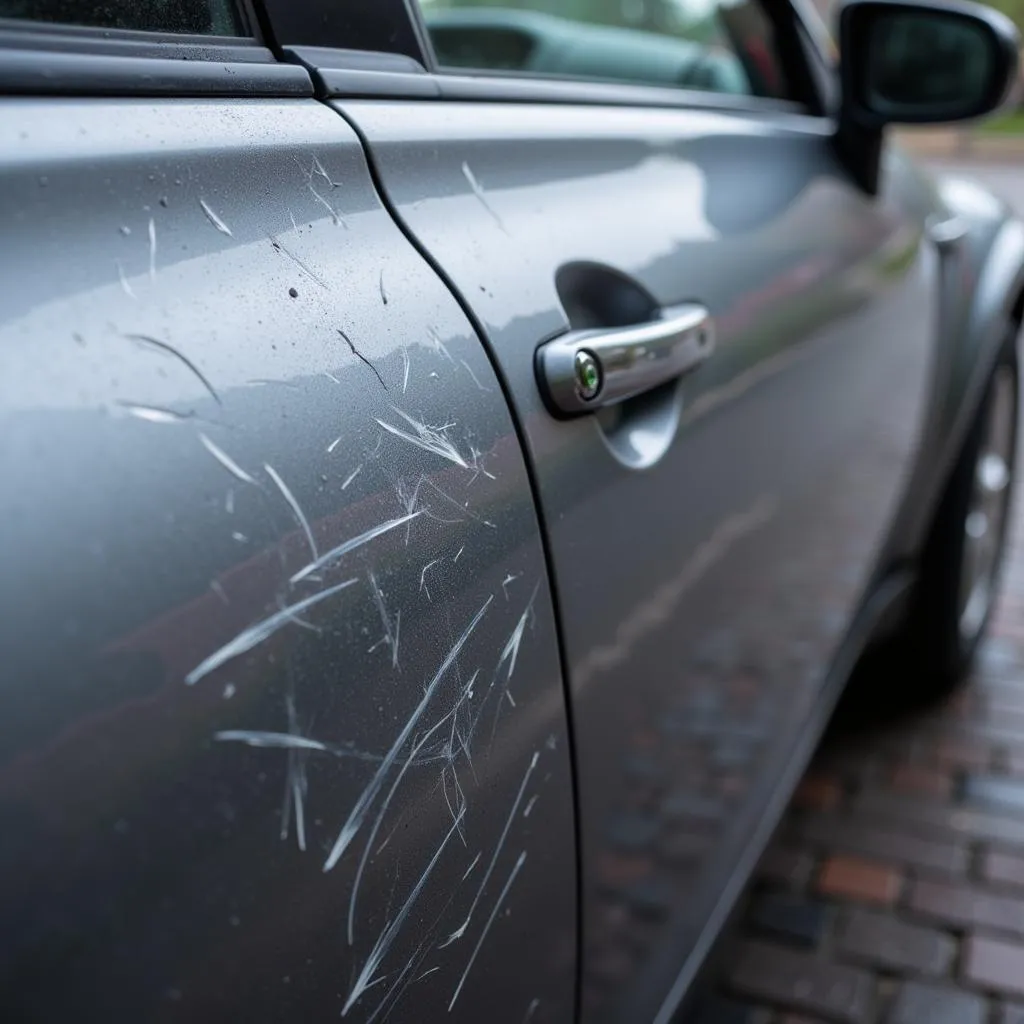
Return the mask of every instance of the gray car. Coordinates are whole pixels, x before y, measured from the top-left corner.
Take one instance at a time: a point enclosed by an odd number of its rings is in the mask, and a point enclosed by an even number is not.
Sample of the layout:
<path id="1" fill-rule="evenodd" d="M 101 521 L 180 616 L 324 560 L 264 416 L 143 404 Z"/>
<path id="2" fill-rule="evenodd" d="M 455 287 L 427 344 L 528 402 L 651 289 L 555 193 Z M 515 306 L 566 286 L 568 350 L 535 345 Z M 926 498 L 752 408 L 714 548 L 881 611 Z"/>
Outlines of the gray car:
<path id="1" fill-rule="evenodd" d="M 804 1 L 463 3 L 0 0 L 0 672 L 0 1019 L 6 1022 L 328 1021 L 638 1024 L 676 1019 L 862 653 L 878 654 L 869 701 L 934 697 L 965 679 L 993 600 L 1013 475 L 1018 395 L 1017 333 L 1024 307 L 1024 224 L 969 181 L 931 178 L 884 139 L 887 124 L 966 120 L 998 108 L 1015 78 L 1017 36 L 1003 17 L 967 4 L 850 0 L 833 39 Z"/>

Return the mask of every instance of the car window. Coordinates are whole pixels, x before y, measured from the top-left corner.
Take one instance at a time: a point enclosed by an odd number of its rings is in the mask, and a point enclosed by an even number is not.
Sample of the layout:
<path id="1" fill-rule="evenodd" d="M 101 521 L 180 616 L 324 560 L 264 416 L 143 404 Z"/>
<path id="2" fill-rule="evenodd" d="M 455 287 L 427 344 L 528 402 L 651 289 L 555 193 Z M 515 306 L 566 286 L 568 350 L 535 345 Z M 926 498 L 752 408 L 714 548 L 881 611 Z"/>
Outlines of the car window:
<path id="1" fill-rule="evenodd" d="M 776 48 L 772 23 L 757 0 L 502 0 L 498 3 L 464 0 L 419 0 L 438 63 L 443 69 L 467 69 L 621 81 L 781 99 L 790 99 Z"/>
<path id="2" fill-rule="evenodd" d="M 204 35 L 239 35 L 243 32 L 233 0 L 102 0 L 96 3 L 85 0 L 0 0 L 0 18 L 62 24 L 74 26 Z"/>

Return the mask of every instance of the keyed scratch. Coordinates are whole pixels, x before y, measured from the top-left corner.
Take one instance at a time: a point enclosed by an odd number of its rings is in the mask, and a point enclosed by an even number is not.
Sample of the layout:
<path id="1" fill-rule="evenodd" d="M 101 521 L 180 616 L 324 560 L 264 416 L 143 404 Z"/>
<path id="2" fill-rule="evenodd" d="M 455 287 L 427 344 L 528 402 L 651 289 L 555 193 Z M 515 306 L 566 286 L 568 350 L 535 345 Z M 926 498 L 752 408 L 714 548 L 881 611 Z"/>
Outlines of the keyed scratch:
<path id="1" fill-rule="evenodd" d="M 323 601 L 358 581 L 355 577 L 317 593 L 281 610 L 245 629 L 234 638 L 205 659 L 185 676 L 185 683 L 192 685 L 225 663 L 247 652 L 266 640 L 284 626 L 293 622 L 293 616 Z"/>
<path id="2" fill-rule="evenodd" d="M 233 237 L 232 231 L 226 224 L 211 208 L 202 198 L 198 200 L 203 212 L 213 227 L 219 232 L 229 237 Z"/>
<path id="3" fill-rule="evenodd" d="M 474 194 L 499 227 L 504 233 L 508 234 L 507 229 L 502 219 L 490 203 L 487 198 L 482 187 L 467 162 L 463 162 L 462 167 L 462 172 Z"/>
<path id="4" fill-rule="evenodd" d="M 423 514 L 423 510 L 417 510 L 406 515 L 380 524 L 326 552 L 292 576 L 289 581 L 294 584 L 315 573 L 320 569 L 335 563 L 352 551 Z"/>
<path id="5" fill-rule="evenodd" d="M 539 759 L 539 752 L 534 752 L 508 816 L 505 825 L 496 845 L 487 869 L 478 887 L 476 894 L 464 921 L 448 938 L 439 948 L 443 948 L 462 938 L 471 922 L 474 913 L 481 897 L 492 874 L 509 833 L 514 818 L 532 774 L 535 769 Z"/>
<path id="6" fill-rule="evenodd" d="M 201 443 L 214 458 L 219 463 L 238 480 L 254 486 L 259 487 L 259 482 L 242 468 L 204 433 L 200 432 L 198 435 Z"/>
<path id="7" fill-rule="evenodd" d="M 268 463 L 264 463 L 264 469 L 275 484 L 289 506 L 293 515 L 304 533 L 312 554 L 314 561 L 318 558 L 318 551 L 308 520 L 294 495 L 274 468 Z"/>
<path id="8" fill-rule="evenodd" d="M 449 651 L 426 688 L 422 698 L 402 729 L 376 772 L 353 807 L 335 842 L 325 862 L 323 870 L 328 872 L 335 866 L 358 832 L 381 789 L 387 776 L 433 698 L 435 693 L 464 646 L 486 613 L 493 599 L 492 594 L 482 605 L 459 638 Z"/>
<path id="9" fill-rule="evenodd" d="M 383 429 L 415 446 L 440 456 L 467 470 L 469 465 L 454 445 L 445 435 L 442 429 L 431 427 L 416 420 L 393 406 L 395 412 L 413 428 L 416 434 L 411 434 L 400 428 L 378 418 L 374 419 Z"/>
<path id="10" fill-rule="evenodd" d="M 427 586 L 425 577 L 428 570 L 432 567 L 440 562 L 440 559 L 434 559 L 423 566 L 421 573 L 419 590 L 426 593 L 428 600 L 432 600 L 429 590 Z"/>
<path id="11" fill-rule="evenodd" d="M 148 222 L 149 263 L 149 274 L 151 282 L 156 280 L 156 263 L 157 245 L 155 221 L 151 216 Z"/>
<path id="12" fill-rule="evenodd" d="M 457 986 L 448 1007 L 450 1012 L 458 998 L 466 979 L 493 924 L 499 910 L 515 879 L 527 858 L 527 853 L 523 850 L 517 859 L 509 877 L 499 895 L 484 927 Z"/>
<path id="13" fill-rule="evenodd" d="M 218 394 L 208 379 L 191 360 L 172 345 L 147 335 L 134 333 L 128 333 L 123 336 L 128 339 L 144 346 L 152 348 L 177 360 L 190 370 L 219 405 L 223 404 Z"/>
<path id="14" fill-rule="evenodd" d="M 461 814 L 440 844 L 400 911 L 381 933 L 362 968 L 342 1009 L 341 1015 L 345 1016 L 367 989 L 383 979 L 374 979 L 377 970 L 387 954 L 444 850 L 461 821 Z"/>
<path id="15" fill-rule="evenodd" d="M 387 386 L 376 367 L 368 358 L 358 351 L 354 344 L 345 332 L 339 328 L 336 328 L 337 332 L 346 343 L 354 355 L 368 367 L 372 370 L 381 385 L 385 391 L 389 390 Z"/>

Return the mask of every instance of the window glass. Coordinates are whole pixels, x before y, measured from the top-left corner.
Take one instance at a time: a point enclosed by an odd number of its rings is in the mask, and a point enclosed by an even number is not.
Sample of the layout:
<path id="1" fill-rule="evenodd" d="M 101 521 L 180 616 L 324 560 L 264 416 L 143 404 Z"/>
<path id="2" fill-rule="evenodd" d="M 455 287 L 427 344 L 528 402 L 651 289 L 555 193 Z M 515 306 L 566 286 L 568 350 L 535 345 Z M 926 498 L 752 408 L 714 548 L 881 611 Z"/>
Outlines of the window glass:
<path id="1" fill-rule="evenodd" d="M 419 0 L 438 62 L 444 68 L 526 73 L 550 76 L 612 80 L 776 98 L 788 98 L 769 18 L 756 0 L 494 0 Z"/>
<path id="2" fill-rule="evenodd" d="M 0 18 L 4 18 L 109 29 L 139 30 L 170 33 L 209 35 L 240 35 L 242 29 L 232 0 L 100 0 L 96 3 L 85 0 L 0 0 Z"/>

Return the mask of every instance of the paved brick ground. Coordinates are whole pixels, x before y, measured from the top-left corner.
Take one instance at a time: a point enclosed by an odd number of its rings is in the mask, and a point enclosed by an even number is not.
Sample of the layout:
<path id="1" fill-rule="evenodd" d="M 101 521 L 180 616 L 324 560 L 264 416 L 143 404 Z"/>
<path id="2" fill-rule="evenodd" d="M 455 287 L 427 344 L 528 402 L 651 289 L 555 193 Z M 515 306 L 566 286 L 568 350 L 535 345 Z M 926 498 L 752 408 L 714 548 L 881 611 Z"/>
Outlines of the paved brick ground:
<path id="1" fill-rule="evenodd" d="M 801 784 L 774 843 L 759 866 L 746 910 L 722 951 L 723 978 L 693 1018 L 701 1024 L 1024 1024 L 1024 494 L 1019 493 L 1007 567 L 990 634 L 971 685 L 945 703 L 901 722 L 826 740 Z"/>

